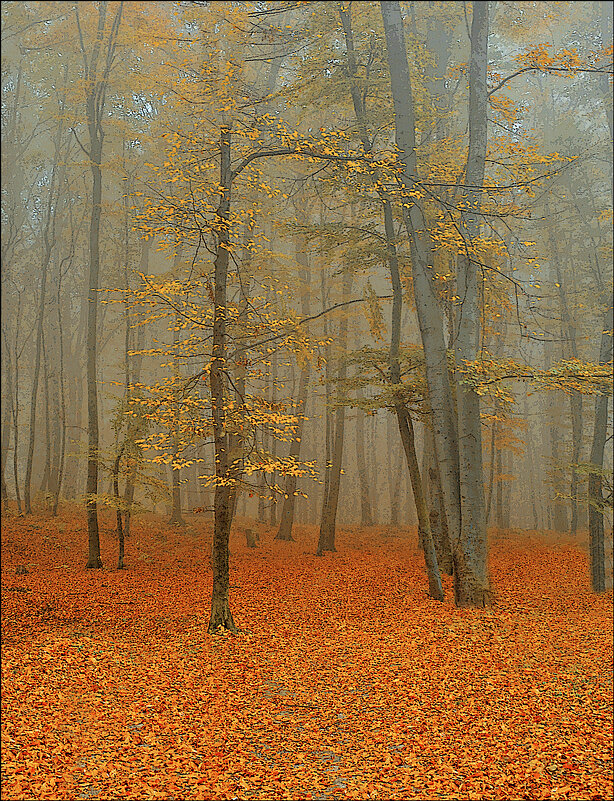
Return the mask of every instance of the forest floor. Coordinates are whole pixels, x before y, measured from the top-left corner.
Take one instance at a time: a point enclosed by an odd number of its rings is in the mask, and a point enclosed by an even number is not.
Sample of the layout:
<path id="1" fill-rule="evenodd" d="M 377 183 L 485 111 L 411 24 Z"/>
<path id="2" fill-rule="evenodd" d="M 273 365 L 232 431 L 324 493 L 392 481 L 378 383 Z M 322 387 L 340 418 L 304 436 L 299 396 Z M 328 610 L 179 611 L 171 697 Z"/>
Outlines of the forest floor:
<path id="1" fill-rule="evenodd" d="M 259 547 L 248 550 L 240 524 L 231 539 L 231 603 L 240 635 L 208 636 L 211 526 L 193 517 L 187 529 L 171 527 L 152 515 L 135 518 L 126 549 L 126 570 L 114 570 L 118 553 L 110 516 L 102 519 L 102 571 L 87 571 L 83 515 L 68 511 L 58 517 L 2 517 L 2 797 L 6 799 L 250 799 L 402 798 L 407 799 L 612 799 L 612 595 L 597 597 L 589 592 L 587 555 L 581 544 L 536 533 L 501 532 L 490 541 L 494 607 L 483 612 L 454 609 L 450 579 L 446 579 L 446 602 L 430 601 L 415 531 L 380 528 L 338 531 L 338 553 L 315 557 L 316 529 L 298 526 L 294 544 L 274 541 L 274 531 L 262 528 Z"/>

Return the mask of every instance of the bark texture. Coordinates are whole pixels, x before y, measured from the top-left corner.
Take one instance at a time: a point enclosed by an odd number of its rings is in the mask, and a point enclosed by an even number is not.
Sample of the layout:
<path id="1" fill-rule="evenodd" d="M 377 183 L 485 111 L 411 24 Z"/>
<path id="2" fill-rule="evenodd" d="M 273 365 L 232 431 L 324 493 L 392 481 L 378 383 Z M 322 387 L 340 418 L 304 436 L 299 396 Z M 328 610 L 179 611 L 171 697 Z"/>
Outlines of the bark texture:
<path id="1" fill-rule="evenodd" d="M 227 482 L 233 477 L 229 451 L 229 438 L 226 432 L 225 409 L 225 379 L 227 344 L 226 322 L 228 265 L 229 261 L 229 218 L 232 180 L 231 165 L 231 127 L 222 127 L 220 135 L 220 175 L 221 197 L 216 214 L 218 243 L 214 267 L 214 316 L 212 338 L 212 358 L 209 381 L 212 405 L 214 434 L 216 482 L 214 498 L 214 526 L 212 556 L 213 584 L 209 633 L 216 633 L 219 629 L 236 631 L 229 603 L 229 538 L 232 519 L 232 488 Z"/>

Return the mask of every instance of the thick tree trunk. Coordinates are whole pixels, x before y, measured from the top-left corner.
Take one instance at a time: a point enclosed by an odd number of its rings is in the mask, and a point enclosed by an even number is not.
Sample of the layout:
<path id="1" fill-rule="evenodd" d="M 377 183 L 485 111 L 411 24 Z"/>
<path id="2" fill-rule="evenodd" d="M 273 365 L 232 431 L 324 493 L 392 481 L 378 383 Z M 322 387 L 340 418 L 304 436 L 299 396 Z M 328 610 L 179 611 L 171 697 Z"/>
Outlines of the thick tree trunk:
<path id="1" fill-rule="evenodd" d="M 229 538 L 232 521 L 231 512 L 231 501 L 232 487 L 226 483 L 232 476 L 229 449 L 229 437 L 226 431 L 225 410 L 225 379 L 227 344 L 226 322 L 227 306 L 227 284 L 229 257 L 229 219 L 232 175 L 231 170 L 231 127 L 222 127 L 220 134 L 220 174 L 221 196 L 216 214 L 218 243 L 214 267 L 214 315 L 212 339 L 212 357 L 209 382 L 211 394 L 214 433 L 216 482 L 214 500 L 214 527 L 212 557 L 213 583 L 209 633 L 216 633 L 219 629 L 236 631 L 229 603 Z"/>

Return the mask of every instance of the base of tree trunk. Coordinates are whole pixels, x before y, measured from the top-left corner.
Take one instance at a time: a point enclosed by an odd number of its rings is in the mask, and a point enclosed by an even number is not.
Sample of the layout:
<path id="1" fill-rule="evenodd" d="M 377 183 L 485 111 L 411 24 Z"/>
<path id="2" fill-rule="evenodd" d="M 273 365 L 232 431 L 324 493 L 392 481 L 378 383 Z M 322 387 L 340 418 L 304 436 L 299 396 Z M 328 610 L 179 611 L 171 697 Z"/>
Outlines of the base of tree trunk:
<path id="1" fill-rule="evenodd" d="M 458 571 L 454 571 L 454 584 L 455 606 L 458 608 L 466 608 L 483 609 L 489 607 L 491 603 L 492 591 L 476 582 L 466 581 L 460 581 L 458 575 Z"/>
<path id="2" fill-rule="evenodd" d="M 185 526 L 187 525 L 185 521 L 181 516 L 177 516 L 173 515 L 174 516 L 171 516 L 168 522 L 168 525 L 178 525 Z"/>
<path id="3" fill-rule="evenodd" d="M 95 557 L 90 557 L 86 565 L 86 569 L 103 569 L 103 564 L 100 556 Z"/>
<path id="4" fill-rule="evenodd" d="M 208 634 L 216 634 L 222 631 L 229 631 L 233 633 L 237 633 L 237 629 L 234 622 L 227 599 L 212 599 L 212 603 L 211 616 L 208 628 Z"/>
<path id="5" fill-rule="evenodd" d="M 292 535 L 292 531 L 289 527 L 284 525 L 283 520 L 282 521 L 278 531 L 274 539 L 288 542 L 291 541 L 295 541 Z"/>

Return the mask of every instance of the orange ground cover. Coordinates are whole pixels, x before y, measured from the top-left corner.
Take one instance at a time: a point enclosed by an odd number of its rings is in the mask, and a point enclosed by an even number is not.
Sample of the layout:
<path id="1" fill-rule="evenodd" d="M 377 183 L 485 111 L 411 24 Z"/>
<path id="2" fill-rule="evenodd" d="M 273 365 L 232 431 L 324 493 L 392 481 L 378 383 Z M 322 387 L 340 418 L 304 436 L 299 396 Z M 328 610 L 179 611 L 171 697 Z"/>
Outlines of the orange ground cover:
<path id="1" fill-rule="evenodd" d="M 610 799 L 612 795 L 612 596 L 596 597 L 589 592 L 586 554 L 572 542 L 553 544 L 546 536 L 512 533 L 491 543 L 491 567 L 497 603 L 485 613 L 454 609 L 449 579 L 445 604 L 429 600 L 415 532 L 378 530 L 340 531 L 337 554 L 315 557 L 316 530 L 299 527 L 297 543 L 275 543 L 272 531 L 264 531 L 258 549 L 248 549 L 240 529 L 232 537 L 232 606 L 241 635 L 212 638 L 206 634 L 211 579 L 209 570 L 210 530 L 196 522 L 186 531 L 171 528 L 153 516 L 137 519 L 127 546 L 127 570 L 86 571 L 82 516 L 67 513 L 59 518 L 4 518 L 2 542 L 2 704 L 3 798 L 125 799 L 280 798 L 535 799 Z M 102 548 L 105 567 L 116 565 L 114 535 L 103 533 Z"/>

